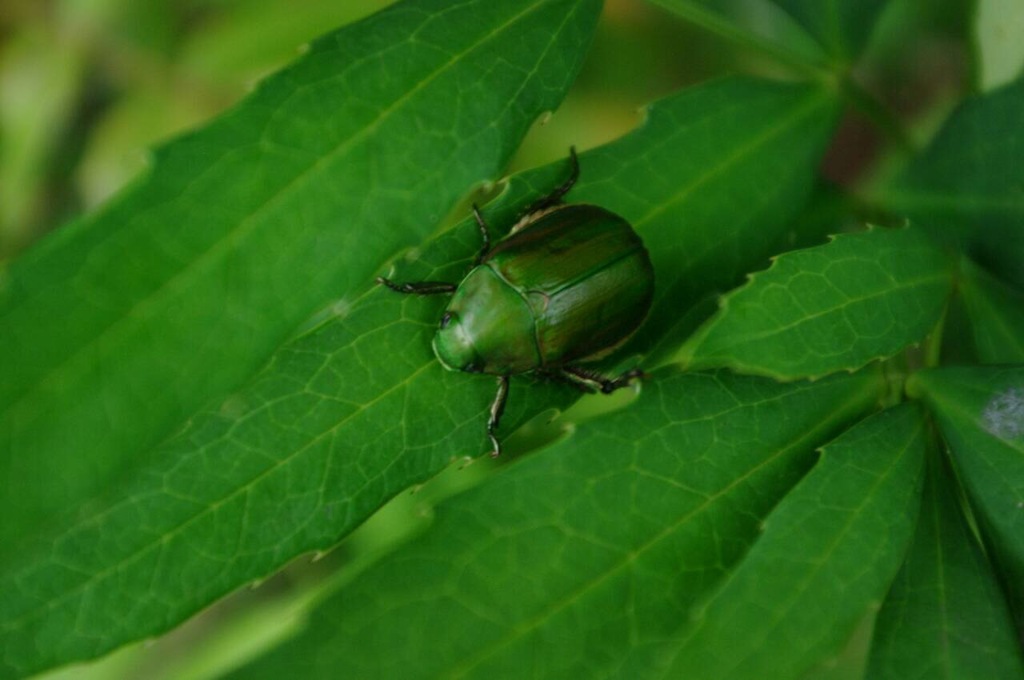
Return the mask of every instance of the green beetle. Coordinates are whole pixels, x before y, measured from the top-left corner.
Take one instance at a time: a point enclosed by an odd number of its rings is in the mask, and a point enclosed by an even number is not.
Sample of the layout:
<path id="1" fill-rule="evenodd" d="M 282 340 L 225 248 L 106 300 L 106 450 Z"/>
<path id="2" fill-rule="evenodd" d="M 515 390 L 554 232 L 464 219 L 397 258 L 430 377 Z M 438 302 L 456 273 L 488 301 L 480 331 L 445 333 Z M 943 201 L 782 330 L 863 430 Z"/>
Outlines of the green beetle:
<path id="1" fill-rule="evenodd" d="M 563 198 L 579 178 L 579 163 L 574 149 L 570 149 L 570 178 L 545 197 L 527 207 L 507 237 L 491 248 L 488 227 L 476 204 L 472 208 L 484 242 L 472 269 L 459 284 L 433 281 L 398 283 L 379 276 L 377 282 L 397 292 L 418 295 L 453 294 L 432 342 L 435 355 L 448 370 L 498 375 L 498 389 L 486 428 L 496 457 L 501 447 L 495 434 L 508 396 L 510 375 L 535 372 L 567 381 L 584 391 L 610 393 L 643 374 L 635 368 L 611 379 L 578 364 L 605 356 L 624 342 L 641 326 L 651 305 L 655 280 L 649 256 L 638 235 L 624 218 L 591 204 L 563 204 Z"/>

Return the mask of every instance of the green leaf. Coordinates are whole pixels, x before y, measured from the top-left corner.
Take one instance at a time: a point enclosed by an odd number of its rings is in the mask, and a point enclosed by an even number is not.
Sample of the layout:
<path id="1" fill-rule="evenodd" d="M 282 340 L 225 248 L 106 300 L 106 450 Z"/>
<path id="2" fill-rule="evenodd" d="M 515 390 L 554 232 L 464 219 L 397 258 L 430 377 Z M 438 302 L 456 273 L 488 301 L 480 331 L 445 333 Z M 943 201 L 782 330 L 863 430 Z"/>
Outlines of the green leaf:
<path id="1" fill-rule="evenodd" d="M 1024 294 L 1002 283 L 966 259 L 961 266 L 960 290 L 969 319 L 977 357 L 984 363 L 996 364 L 1005 363 L 1024 363 Z"/>
<path id="2" fill-rule="evenodd" d="M 81 630 L 81 636 L 61 634 L 47 651 L 65 658 L 94 654 L 131 639 L 166 629 L 222 594 L 269 573 L 302 552 L 329 547 L 392 496 L 433 475 L 458 455 L 476 455 L 484 446 L 483 426 L 494 389 L 493 378 L 443 372 L 430 350 L 430 340 L 445 300 L 410 297 L 378 289 L 339 302 L 330 318 L 277 353 L 269 366 L 247 387 L 225 401 L 218 410 L 195 418 L 182 433 L 151 454 L 152 462 L 108 505 L 88 509 L 56 537 L 44 536 L 0 582 L 0 625 L 18 654 L 43 630 Z M 675 268 L 670 260 L 686 227 L 679 218 L 691 204 L 697 186 L 748 179 L 754 167 L 734 157 L 730 165 L 695 168 L 686 154 L 693 137 L 672 133 L 697 115 L 694 125 L 709 132 L 700 103 L 716 103 L 728 94 L 773 117 L 763 126 L 783 129 L 831 115 L 832 108 L 817 90 L 737 79 L 685 92 L 655 105 L 645 126 L 618 142 L 581 156 L 581 178 L 570 199 L 597 201 L 629 218 L 640 230 L 659 268 L 659 285 L 672 284 L 709 266 L 699 259 Z M 468 219 L 410 260 L 397 263 L 396 280 L 457 280 L 479 247 L 477 226 Z M 568 166 L 563 162 L 511 179 L 502 197 L 482 209 L 495 231 L 508 228 L 523 205 L 563 180 Z M 561 385 L 532 385 L 516 378 L 500 433 L 502 437 L 525 418 L 574 399 L 578 393 Z M 126 617 L 117 604 L 129 596 L 139 602 Z M 771 224 L 731 209 L 738 222 Z M 766 204 L 751 200 L 744 209 L 757 212 Z M 781 194 L 769 193 L 771 205 Z"/>
<path id="3" fill-rule="evenodd" d="M 785 10 L 825 47 L 827 52 L 835 58 L 851 62 L 863 49 L 880 14 L 887 4 L 886 0 L 773 0 L 774 3 Z"/>
<path id="4" fill-rule="evenodd" d="M 1021 125 L 1024 115 L 1024 78 L 1019 78 L 1007 86 L 984 95 L 967 99 L 957 108 L 925 151 L 917 156 L 891 186 L 880 191 L 874 199 L 892 212 L 909 216 L 947 238 L 958 242 L 978 262 L 1012 284 L 1024 287 L 1024 228 L 1024 162 L 1024 136 Z"/>
<path id="5" fill-rule="evenodd" d="M 897 571 L 912 533 L 918 506 L 926 444 L 925 423 L 918 408 L 904 404 L 872 416 L 824 447 L 822 459 L 767 519 L 765 531 L 749 553 L 697 615 L 672 650 L 664 677 L 687 678 L 800 678 L 806 670 L 838 651 L 874 603 L 881 599 Z"/>
<path id="6" fill-rule="evenodd" d="M 953 282 L 949 258 L 917 228 L 893 230 L 874 229 L 861 233 L 837 236 L 828 244 L 780 255 L 768 270 L 752 275 L 748 284 L 723 298 L 718 313 L 691 337 L 677 357 L 690 368 L 729 367 L 739 371 L 787 379 L 819 376 L 842 370 L 854 370 L 874 360 L 891 356 L 909 345 L 921 341 L 939 320 Z"/>
<path id="7" fill-rule="evenodd" d="M 399 248 L 421 241 L 472 183 L 498 174 L 535 118 L 558 103 L 579 67 L 599 11 L 600 0 L 470 1 L 410 0 L 316 41 L 296 64 L 265 80 L 253 95 L 207 127 L 159 149 L 152 171 L 101 211 L 54 234 L 0 274 L 0 450 L 5 488 L 0 500 L 0 545 L 11 547 L 13 537 L 52 513 L 77 503 L 143 457 L 138 455 L 178 428 L 197 409 L 242 384 L 315 311 L 365 292 L 382 263 Z M 500 77 L 486 64 L 502 64 Z"/>
<path id="8" fill-rule="evenodd" d="M 1024 504 L 1024 366 L 1005 367 L 973 367 L 932 369 L 914 374 L 907 382 L 907 392 L 923 397 L 936 414 L 942 433 L 950 447 L 957 472 L 1005 583 L 1016 598 L 1017 606 L 1024 607 L 1024 516 Z"/>
<path id="9" fill-rule="evenodd" d="M 980 677 L 995 680 L 1024 678 L 1024 662 L 1004 596 L 981 548 L 960 511 L 960 501 L 947 466 L 936 456 L 930 456 L 925 482 L 919 523 L 905 561 L 877 617 L 871 651 L 868 677 L 873 679 L 938 678 Z"/>
<path id="10" fill-rule="evenodd" d="M 590 677 L 607 675 L 631 647 L 666 638 L 691 604 L 723 575 L 758 534 L 760 520 L 812 462 L 814 447 L 876 402 L 880 385 L 876 374 L 783 385 L 759 378 L 729 375 L 655 373 L 643 386 L 639 398 L 628 408 L 579 426 L 572 438 L 515 463 L 484 484 L 439 506 L 433 530 L 391 555 L 320 605 L 303 634 L 237 674 L 246 678 L 277 678 L 287 674 L 351 677 L 455 678 Z"/>

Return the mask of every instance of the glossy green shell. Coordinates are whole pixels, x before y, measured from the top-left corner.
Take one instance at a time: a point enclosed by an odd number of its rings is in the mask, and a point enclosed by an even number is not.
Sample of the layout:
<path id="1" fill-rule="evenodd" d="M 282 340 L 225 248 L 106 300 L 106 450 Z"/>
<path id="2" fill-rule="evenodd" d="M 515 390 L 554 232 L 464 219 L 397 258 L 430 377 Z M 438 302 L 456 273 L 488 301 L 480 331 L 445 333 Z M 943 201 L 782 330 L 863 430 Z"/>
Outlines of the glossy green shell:
<path id="1" fill-rule="evenodd" d="M 637 234 L 623 218 L 596 206 L 581 204 L 559 205 L 526 219 L 525 223 L 503 240 L 464 278 L 451 299 L 433 342 L 434 350 L 441 362 L 450 369 L 505 375 L 555 367 L 599 357 L 622 343 L 640 326 L 649 311 L 655 282 L 649 256 Z"/>

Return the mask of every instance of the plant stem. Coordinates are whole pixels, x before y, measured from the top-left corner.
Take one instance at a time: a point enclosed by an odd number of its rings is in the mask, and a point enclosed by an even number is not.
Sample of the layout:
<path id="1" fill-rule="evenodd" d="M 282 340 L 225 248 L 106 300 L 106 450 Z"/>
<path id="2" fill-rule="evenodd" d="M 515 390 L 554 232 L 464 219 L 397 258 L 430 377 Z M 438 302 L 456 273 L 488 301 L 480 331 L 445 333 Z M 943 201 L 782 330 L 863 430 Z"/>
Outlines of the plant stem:
<path id="1" fill-rule="evenodd" d="M 935 327 L 924 342 L 924 363 L 925 367 L 937 367 L 940 363 L 943 336 L 948 310 L 948 303 L 942 313 Z"/>
<path id="2" fill-rule="evenodd" d="M 902 152 L 907 153 L 913 152 L 915 146 L 911 138 L 902 125 L 889 109 L 863 87 L 848 73 L 841 81 L 842 92 L 850 103 L 859 110 L 877 126 Z"/>
<path id="3" fill-rule="evenodd" d="M 915 144 L 902 125 L 889 109 L 855 80 L 846 65 L 815 59 L 739 26 L 720 13 L 706 8 L 690 0 L 651 0 L 656 4 L 660 5 L 695 25 L 732 43 L 758 51 L 801 74 L 817 80 L 836 83 L 847 100 L 870 120 L 903 152 L 913 152 Z"/>
<path id="4" fill-rule="evenodd" d="M 710 10 L 688 0 L 651 0 L 656 4 L 661 5 L 675 14 L 696 25 L 735 44 L 756 50 L 797 71 L 812 78 L 823 80 L 832 80 L 834 70 L 824 63 L 813 60 L 807 56 L 738 26 L 716 11 Z"/>

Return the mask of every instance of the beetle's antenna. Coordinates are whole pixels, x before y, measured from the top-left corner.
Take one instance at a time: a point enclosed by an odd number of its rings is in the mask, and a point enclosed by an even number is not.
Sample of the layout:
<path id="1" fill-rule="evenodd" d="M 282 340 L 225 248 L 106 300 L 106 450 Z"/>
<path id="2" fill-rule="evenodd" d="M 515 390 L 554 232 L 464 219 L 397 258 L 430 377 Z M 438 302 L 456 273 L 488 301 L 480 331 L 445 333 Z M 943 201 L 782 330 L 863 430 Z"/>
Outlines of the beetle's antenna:
<path id="1" fill-rule="evenodd" d="M 475 259 L 474 264 L 478 265 L 482 262 L 484 258 L 490 250 L 490 239 L 488 227 L 476 203 L 472 204 L 472 210 L 480 231 L 482 243 L 481 248 Z"/>

